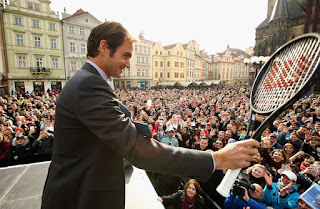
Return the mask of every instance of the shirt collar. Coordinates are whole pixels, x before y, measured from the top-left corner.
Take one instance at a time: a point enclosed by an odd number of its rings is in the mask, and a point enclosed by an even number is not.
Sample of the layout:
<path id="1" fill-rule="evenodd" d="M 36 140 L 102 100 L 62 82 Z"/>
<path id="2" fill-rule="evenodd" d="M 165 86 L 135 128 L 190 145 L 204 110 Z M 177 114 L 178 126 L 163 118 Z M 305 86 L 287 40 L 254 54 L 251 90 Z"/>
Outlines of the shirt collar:
<path id="1" fill-rule="evenodd" d="M 104 80 L 108 83 L 109 83 L 108 80 L 108 78 L 104 71 L 97 65 L 93 62 L 89 60 L 87 62 L 93 66 L 98 72 Z"/>

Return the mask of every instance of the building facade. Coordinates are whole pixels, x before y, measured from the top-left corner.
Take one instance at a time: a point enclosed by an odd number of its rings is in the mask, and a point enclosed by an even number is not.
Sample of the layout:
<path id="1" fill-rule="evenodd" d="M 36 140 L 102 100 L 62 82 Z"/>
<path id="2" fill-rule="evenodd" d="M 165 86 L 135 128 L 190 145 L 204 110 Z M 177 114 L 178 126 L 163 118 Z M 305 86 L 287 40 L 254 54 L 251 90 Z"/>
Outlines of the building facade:
<path id="1" fill-rule="evenodd" d="M 268 0 L 268 6 L 267 17 L 256 29 L 255 56 L 270 56 L 274 52 L 281 46 L 292 39 L 306 33 L 313 32 L 320 33 L 320 5 L 319 0 Z"/>
<path id="2" fill-rule="evenodd" d="M 48 89 L 60 90 L 65 82 L 65 72 L 63 54 L 63 45 L 61 23 L 57 14 L 50 9 L 50 0 L 35 0 L 31 1 L 23 0 L 11 0 L 10 4 L 6 4 L 2 14 L 3 16 L 4 39 L 6 46 L 7 69 L 8 89 L 10 92 L 15 91 L 20 92 L 45 91 Z"/>
<path id="3" fill-rule="evenodd" d="M 249 80 L 249 76 L 250 66 L 244 63 L 244 59 L 250 57 L 250 55 L 243 51 L 239 49 L 231 48 L 230 49 L 228 45 L 226 52 L 225 50 L 223 53 L 218 53 L 214 56 L 212 56 L 212 67 L 213 75 L 212 80 L 221 80 L 221 84 L 224 85 L 238 85 L 236 86 L 244 85 L 248 85 Z"/>
<path id="4" fill-rule="evenodd" d="M 162 47 L 165 49 L 165 75 L 167 80 L 165 81 L 186 81 L 186 52 L 181 42 L 179 42 L 179 43 L 171 45 L 166 46 Z"/>
<path id="5" fill-rule="evenodd" d="M 66 79 L 69 80 L 75 73 L 79 69 L 80 69 L 87 60 L 87 41 L 91 31 L 94 27 L 102 23 L 89 13 L 85 12 L 81 9 L 80 9 L 71 15 L 66 13 L 66 9 L 62 15 L 62 25 L 64 48 L 64 58 L 66 74 Z"/>
<path id="6" fill-rule="evenodd" d="M 191 40 L 193 41 L 189 41 L 187 44 L 183 44 L 183 46 L 186 52 L 186 81 L 188 82 L 192 82 L 194 81 L 195 73 L 195 45 L 194 47 L 195 40 Z"/>
<path id="7" fill-rule="evenodd" d="M 119 88 L 122 89 L 135 87 L 140 88 L 150 88 L 153 84 L 153 78 L 152 65 L 153 59 L 152 55 L 153 47 L 154 42 L 144 39 L 144 32 L 140 33 L 138 42 L 133 43 L 133 52 L 132 57 L 130 60 L 130 67 L 123 70 L 121 78 L 114 78 L 114 84 L 115 88 Z"/>

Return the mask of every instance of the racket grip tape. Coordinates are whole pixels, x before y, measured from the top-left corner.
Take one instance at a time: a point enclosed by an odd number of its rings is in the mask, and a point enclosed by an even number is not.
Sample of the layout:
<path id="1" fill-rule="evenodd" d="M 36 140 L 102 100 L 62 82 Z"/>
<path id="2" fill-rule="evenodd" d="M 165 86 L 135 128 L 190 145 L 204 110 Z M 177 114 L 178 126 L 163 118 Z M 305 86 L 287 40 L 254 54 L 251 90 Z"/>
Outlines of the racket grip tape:
<path id="1" fill-rule="evenodd" d="M 235 181 L 241 170 L 241 168 L 237 169 L 235 169 L 233 170 L 229 169 L 227 172 L 219 185 L 216 190 L 219 194 L 226 198 L 229 196 L 230 192 L 231 189 Z"/>

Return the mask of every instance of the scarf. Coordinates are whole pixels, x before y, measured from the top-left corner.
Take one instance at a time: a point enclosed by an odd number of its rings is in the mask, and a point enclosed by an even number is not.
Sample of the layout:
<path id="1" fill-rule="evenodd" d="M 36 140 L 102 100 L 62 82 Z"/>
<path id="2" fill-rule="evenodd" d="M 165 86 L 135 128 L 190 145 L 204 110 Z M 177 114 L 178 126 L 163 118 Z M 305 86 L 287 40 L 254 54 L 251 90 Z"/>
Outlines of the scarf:
<path id="1" fill-rule="evenodd" d="M 181 209 L 193 209 L 195 208 L 195 204 L 196 196 L 192 199 L 191 200 L 185 192 L 182 205 Z"/>
<path id="2" fill-rule="evenodd" d="M 289 188 L 286 192 L 286 196 L 284 197 L 288 197 L 295 192 L 295 191 L 294 187 Z M 284 186 L 279 182 L 278 181 L 277 187 L 279 198 L 280 196 L 280 191 L 286 186 Z"/>

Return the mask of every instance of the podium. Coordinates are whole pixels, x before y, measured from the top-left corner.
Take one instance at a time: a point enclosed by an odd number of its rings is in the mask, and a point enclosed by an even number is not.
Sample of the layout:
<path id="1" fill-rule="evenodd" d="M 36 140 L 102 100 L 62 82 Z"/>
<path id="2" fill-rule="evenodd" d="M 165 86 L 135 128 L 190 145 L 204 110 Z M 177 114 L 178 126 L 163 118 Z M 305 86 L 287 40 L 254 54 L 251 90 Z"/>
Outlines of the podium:
<path id="1" fill-rule="evenodd" d="M 41 197 L 50 162 L 51 161 L 45 162 L 0 168 L 0 208 L 13 209 L 40 209 L 41 205 Z M 163 204 L 156 200 L 158 196 L 151 183 L 145 171 L 132 166 L 126 169 L 126 175 L 125 179 L 126 185 L 126 202 L 125 209 L 164 209 Z"/>

